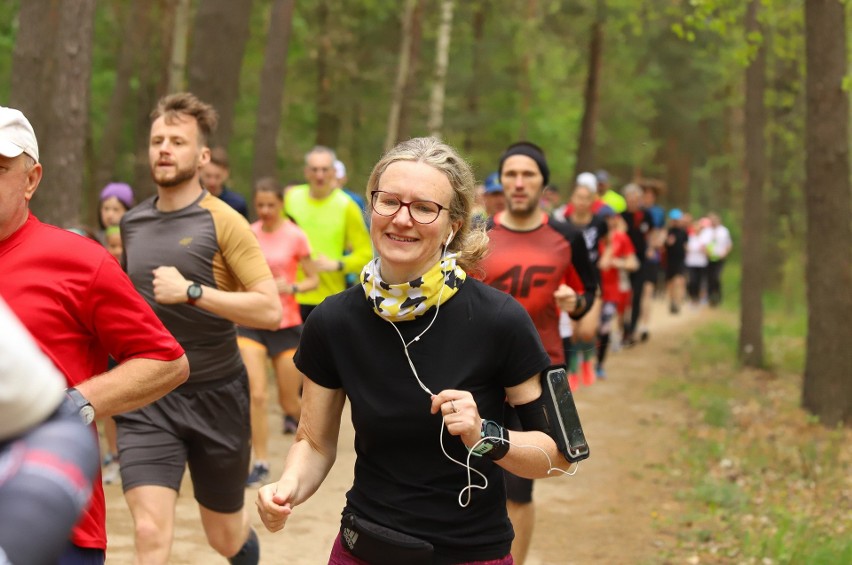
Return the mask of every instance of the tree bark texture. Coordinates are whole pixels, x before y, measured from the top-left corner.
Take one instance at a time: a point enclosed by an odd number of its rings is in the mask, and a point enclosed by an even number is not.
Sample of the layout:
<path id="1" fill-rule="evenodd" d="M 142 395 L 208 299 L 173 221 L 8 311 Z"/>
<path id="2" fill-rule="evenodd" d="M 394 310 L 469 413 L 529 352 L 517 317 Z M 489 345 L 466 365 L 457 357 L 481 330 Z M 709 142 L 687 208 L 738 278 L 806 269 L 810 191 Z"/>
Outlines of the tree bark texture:
<path id="1" fill-rule="evenodd" d="M 852 228 L 849 221 L 852 208 L 852 190 L 850 186 L 849 143 L 849 97 L 842 84 L 847 68 L 847 32 L 844 5 L 837 0 L 805 0 L 806 51 L 806 207 L 807 227 L 806 246 L 807 262 L 806 275 L 808 310 L 808 335 L 802 398 L 803 406 L 819 417 L 825 426 L 852 425 L 852 322 Z"/>
<path id="2" fill-rule="evenodd" d="M 527 0 L 525 20 L 522 30 L 523 37 L 522 42 L 515 42 L 523 46 L 520 67 L 518 89 L 520 95 L 519 106 L 519 124 L 518 139 L 527 139 L 528 125 L 533 96 L 532 87 L 532 34 L 539 24 L 538 17 L 538 0 Z"/>
<path id="3" fill-rule="evenodd" d="M 764 360 L 763 319 L 762 299 L 764 274 L 762 237 L 764 201 L 763 194 L 766 175 L 765 137 L 766 115 L 764 100 L 766 85 L 766 44 L 762 39 L 754 58 L 746 69 L 745 86 L 745 166 L 747 178 L 744 199 L 742 234 L 742 263 L 739 356 L 742 363 L 750 367 L 762 367 Z M 750 0 L 746 14 L 746 33 L 761 32 L 761 26 L 758 20 L 759 0 Z"/>
<path id="4" fill-rule="evenodd" d="M 486 15 L 486 8 L 481 0 L 475 2 L 472 24 L 472 36 L 473 34 L 471 80 L 468 86 L 466 97 L 467 120 L 464 130 L 464 136 L 462 146 L 465 153 L 470 155 L 474 146 L 474 137 L 479 128 L 478 124 L 480 83 L 482 78 L 483 60 L 483 44 Z"/>
<path id="5" fill-rule="evenodd" d="M 335 149 L 338 144 L 341 124 L 340 119 L 333 106 L 333 79 L 331 74 L 330 65 L 333 51 L 332 46 L 331 18 L 329 0 L 317 0 L 317 35 L 318 39 L 317 52 L 317 131 L 316 144 L 326 146 Z"/>
<path id="6" fill-rule="evenodd" d="M 126 121 L 127 109 L 131 96 L 131 82 L 143 51 L 142 47 L 149 32 L 147 11 L 152 7 L 146 2 L 132 2 L 125 15 L 122 36 L 125 40 L 121 44 L 116 71 L 116 76 L 114 86 L 107 111 L 106 123 L 96 156 L 97 162 L 91 187 L 96 192 L 114 179 L 115 164 L 121 148 L 121 137 Z"/>
<path id="7" fill-rule="evenodd" d="M 189 35 L 190 17 L 190 0 L 174 0 L 174 30 L 171 43 L 168 82 L 167 90 L 171 93 L 183 91 L 185 87 L 186 66 L 187 58 L 187 44 Z"/>
<path id="8" fill-rule="evenodd" d="M 19 110 L 25 114 L 33 127 L 40 145 L 40 152 L 48 149 L 50 140 L 49 129 L 49 105 L 55 82 L 55 44 L 60 15 L 60 0 L 32 0 L 21 3 L 18 18 L 19 22 L 12 62 L 11 84 L 9 105 Z"/>
<path id="9" fill-rule="evenodd" d="M 584 109 L 580 131 L 575 168 L 575 177 L 585 171 L 593 171 L 596 166 L 595 146 L 596 142 L 596 126 L 598 113 L 601 69 L 604 32 L 604 0 L 598 0 L 596 17 L 592 27 L 589 45 L 589 56 L 586 83 L 584 93 Z"/>
<path id="10" fill-rule="evenodd" d="M 138 86 L 134 96 L 135 110 L 133 118 L 134 144 L 135 149 L 132 185 L 138 202 L 157 192 L 151 174 L 148 151 L 151 124 L 150 115 L 159 98 L 168 92 L 169 75 L 168 70 L 173 44 L 177 39 L 173 36 L 177 31 L 176 21 L 178 4 L 173 0 L 160 0 L 144 14 L 144 21 L 138 24 L 148 30 L 151 43 L 149 49 L 139 55 L 137 73 Z"/>
<path id="11" fill-rule="evenodd" d="M 55 60 L 56 64 L 55 89 L 51 97 L 48 115 L 50 141 L 45 152 L 40 149 L 40 159 L 44 169 L 44 175 L 39 189 L 30 206 L 42 221 L 62 226 L 79 223 L 85 168 L 85 144 L 87 135 L 95 0 L 62 1 L 56 40 Z"/>
<path id="12" fill-rule="evenodd" d="M 399 120 L 408 78 L 411 53 L 412 28 L 417 0 L 406 0 L 403 11 L 399 58 L 396 78 L 392 95 L 387 127 L 387 132 L 384 147 L 385 151 L 390 150 L 399 140 Z"/>
<path id="13" fill-rule="evenodd" d="M 663 152 L 663 160 L 665 164 L 665 180 L 668 191 L 667 200 L 672 207 L 687 208 L 690 202 L 690 182 L 692 166 L 692 154 L 681 149 L 681 141 L 673 132 L 669 132 L 662 148 Z"/>
<path id="14" fill-rule="evenodd" d="M 277 162 L 278 154 L 277 141 L 281 120 L 283 100 L 287 70 L 287 63 L 295 0 L 275 0 L 272 7 L 261 79 L 254 144 L 254 153 L 252 169 L 253 184 L 261 178 L 268 176 L 277 177 Z"/>
<path id="15" fill-rule="evenodd" d="M 449 56 L 454 4 L 454 0 L 441 0 L 441 15 L 436 48 L 436 61 L 433 79 L 429 108 L 428 130 L 432 136 L 441 137 L 443 128 L 443 120 L 447 71 Z"/>
<path id="16" fill-rule="evenodd" d="M 190 90 L 203 101 L 212 104 L 220 115 L 217 132 L 213 136 L 213 144 L 227 147 L 233 130 L 234 111 L 239 90 L 239 80 L 243 56 L 250 32 L 251 0 L 201 0 L 196 13 L 188 69 Z"/>
<path id="17" fill-rule="evenodd" d="M 411 110 L 412 104 L 417 95 L 418 75 L 420 68 L 422 40 L 422 26 L 424 6 L 424 0 L 417 0 L 412 18 L 410 53 L 409 58 L 408 73 L 401 103 L 397 139 L 402 140 L 409 139 L 411 135 L 412 114 Z"/>

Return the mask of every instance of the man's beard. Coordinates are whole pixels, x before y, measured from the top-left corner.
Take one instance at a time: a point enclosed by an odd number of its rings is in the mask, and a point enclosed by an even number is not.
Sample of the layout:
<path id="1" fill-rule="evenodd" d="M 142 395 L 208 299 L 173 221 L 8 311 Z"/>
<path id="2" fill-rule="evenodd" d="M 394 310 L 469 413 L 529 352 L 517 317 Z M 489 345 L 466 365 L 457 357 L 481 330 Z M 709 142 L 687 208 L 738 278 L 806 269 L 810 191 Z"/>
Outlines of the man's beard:
<path id="1" fill-rule="evenodd" d="M 528 218 L 539 210 L 539 200 L 535 199 L 531 199 L 524 205 L 514 204 L 510 198 L 507 198 L 506 205 L 506 209 L 511 215 L 519 217 Z"/>
<path id="2" fill-rule="evenodd" d="M 151 167 L 151 174 L 154 181 L 159 187 L 170 188 L 180 185 L 193 178 L 197 173 L 197 167 L 193 165 L 194 166 L 183 169 L 178 168 L 173 176 L 164 178 L 158 178 L 156 172 L 156 167 Z"/>

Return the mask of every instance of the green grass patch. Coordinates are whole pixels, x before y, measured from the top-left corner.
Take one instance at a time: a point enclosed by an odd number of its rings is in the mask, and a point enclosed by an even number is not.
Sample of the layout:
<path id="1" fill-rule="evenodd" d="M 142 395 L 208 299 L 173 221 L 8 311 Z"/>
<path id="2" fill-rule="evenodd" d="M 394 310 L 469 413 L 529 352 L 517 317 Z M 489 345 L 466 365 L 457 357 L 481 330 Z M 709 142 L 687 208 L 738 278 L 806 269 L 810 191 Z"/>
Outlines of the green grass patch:
<path id="1" fill-rule="evenodd" d="M 852 429 L 826 429 L 799 408 L 805 331 L 803 318 L 789 313 L 798 310 L 773 297 L 768 298 L 766 348 L 770 371 L 743 370 L 737 363 L 737 319 L 732 315 L 699 328 L 677 353 L 683 358 L 685 370 L 659 379 L 649 391 L 658 398 L 680 398 L 689 411 L 689 419 L 681 434 L 682 442 L 669 463 L 678 478 L 677 499 L 684 506 L 680 522 L 659 525 L 677 530 L 677 546 L 666 553 L 668 562 L 682 562 L 697 555 L 702 563 L 760 563 L 769 558 L 773 564 L 823 564 L 852 563 Z"/>

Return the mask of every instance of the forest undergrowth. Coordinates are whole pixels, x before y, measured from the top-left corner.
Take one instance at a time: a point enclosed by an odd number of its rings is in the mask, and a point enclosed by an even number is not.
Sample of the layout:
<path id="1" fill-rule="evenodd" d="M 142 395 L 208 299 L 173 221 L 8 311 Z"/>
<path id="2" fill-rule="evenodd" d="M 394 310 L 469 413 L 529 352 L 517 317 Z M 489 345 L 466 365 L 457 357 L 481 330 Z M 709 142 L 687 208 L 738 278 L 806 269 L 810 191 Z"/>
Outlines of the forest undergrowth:
<path id="1" fill-rule="evenodd" d="M 686 511 L 679 516 L 658 519 L 658 528 L 677 532 L 678 544 L 665 559 L 675 563 L 839 564 L 852 562 L 852 429 L 827 429 L 800 407 L 802 380 L 801 367 L 805 345 L 802 324 L 770 306 L 766 322 L 774 328 L 766 337 L 771 367 L 760 370 L 745 370 L 736 365 L 737 331 L 735 316 L 727 316 L 699 329 L 679 353 L 684 365 L 677 375 L 663 376 L 654 386 L 654 395 L 678 397 L 689 406 L 688 425 L 681 431 L 682 447 L 673 455 L 669 470 L 680 486 L 677 496 Z"/>

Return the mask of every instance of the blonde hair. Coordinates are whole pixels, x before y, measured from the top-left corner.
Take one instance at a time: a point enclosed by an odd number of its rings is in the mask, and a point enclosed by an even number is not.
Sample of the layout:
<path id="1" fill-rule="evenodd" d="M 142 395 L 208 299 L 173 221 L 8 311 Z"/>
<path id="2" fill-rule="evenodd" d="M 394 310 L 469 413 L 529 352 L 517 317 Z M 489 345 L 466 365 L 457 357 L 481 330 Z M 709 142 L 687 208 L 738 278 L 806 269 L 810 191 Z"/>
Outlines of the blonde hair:
<path id="1" fill-rule="evenodd" d="M 475 193 L 475 178 L 471 167 L 453 148 L 434 137 L 420 137 L 401 142 L 384 154 L 374 167 L 367 183 L 366 197 L 370 202 L 372 191 L 377 190 L 381 176 L 392 163 L 403 161 L 423 163 L 432 167 L 445 175 L 450 183 L 453 193 L 448 212 L 451 224 L 461 220 L 461 226 L 448 247 L 448 251 L 459 253 L 458 263 L 465 271 L 476 272 L 479 263 L 488 250 L 488 237 L 483 226 L 474 226 L 472 221 Z"/>

